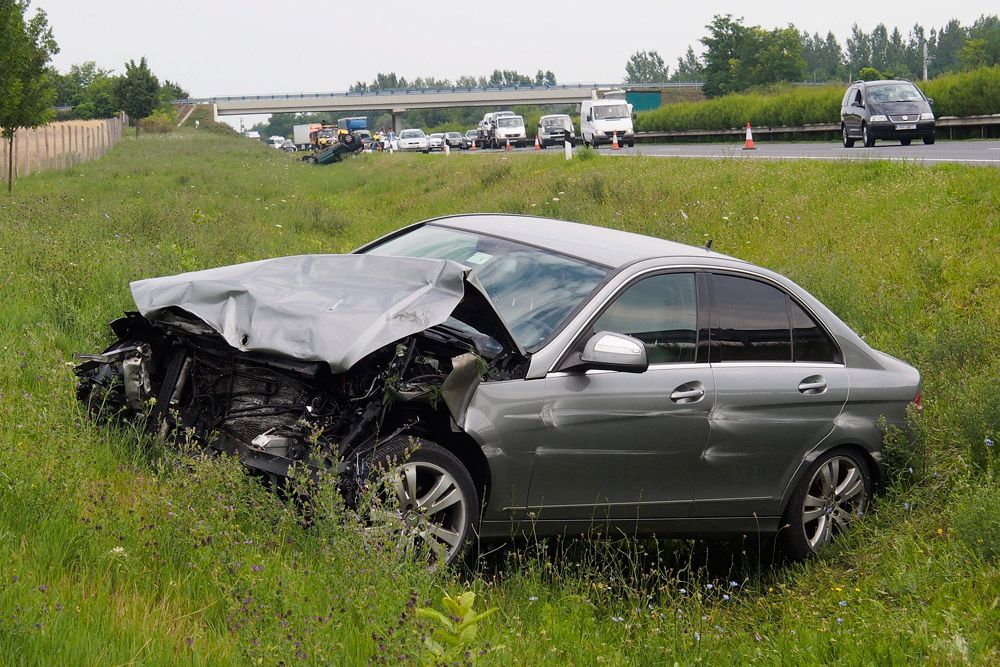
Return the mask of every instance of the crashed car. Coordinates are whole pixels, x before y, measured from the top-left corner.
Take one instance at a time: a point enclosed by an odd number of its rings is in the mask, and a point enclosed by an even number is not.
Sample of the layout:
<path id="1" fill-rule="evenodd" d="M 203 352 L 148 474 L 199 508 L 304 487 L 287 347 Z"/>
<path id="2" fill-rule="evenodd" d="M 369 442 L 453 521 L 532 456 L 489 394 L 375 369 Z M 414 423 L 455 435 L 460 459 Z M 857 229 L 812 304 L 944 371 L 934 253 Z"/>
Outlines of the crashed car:
<path id="1" fill-rule="evenodd" d="M 335 468 L 346 497 L 377 469 L 391 469 L 395 508 L 405 525 L 452 563 L 473 543 L 512 536 L 624 532 L 696 536 L 778 533 L 788 554 L 801 558 L 820 550 L 859 516 L 882 476 L 885 427 L 904 427 L 908 405 L 919 399 L 919 373 L 908 364 L 873 349 L 817 300 L 785 277 L 717 252 L 614 230 L 526 216 L 464 215 L 427 220 L 383 237 L 349 254 L 286 257 L 138 281 L 130 285 L 137 309 L 110 324 L 118 341 L 77 366 L 79 398 L 97 414 L 140 414 L 162 436 L 183 433 L 208 448 L 237 455 L 248 469 L 280 479 L 296 464 Z"/>

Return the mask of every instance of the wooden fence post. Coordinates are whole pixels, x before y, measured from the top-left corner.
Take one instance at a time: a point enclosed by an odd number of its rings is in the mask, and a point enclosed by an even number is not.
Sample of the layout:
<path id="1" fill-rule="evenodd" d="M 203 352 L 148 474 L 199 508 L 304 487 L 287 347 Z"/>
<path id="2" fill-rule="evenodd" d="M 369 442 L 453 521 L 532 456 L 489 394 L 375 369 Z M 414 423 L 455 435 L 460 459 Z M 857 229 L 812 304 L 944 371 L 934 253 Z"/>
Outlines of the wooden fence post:
<path id="1" fill-rule="evenodd" d="M 2 150 L 0 150 L 0 154 L 2 154 L 2 167 L 0 167 L 0 174 L 2 174 L 2 185 L 5 189 L 6 187 L 8 160 L 7 158 L 8 142 L 6 138 L 0 138 L 0 143 L 2 143 Z"/>

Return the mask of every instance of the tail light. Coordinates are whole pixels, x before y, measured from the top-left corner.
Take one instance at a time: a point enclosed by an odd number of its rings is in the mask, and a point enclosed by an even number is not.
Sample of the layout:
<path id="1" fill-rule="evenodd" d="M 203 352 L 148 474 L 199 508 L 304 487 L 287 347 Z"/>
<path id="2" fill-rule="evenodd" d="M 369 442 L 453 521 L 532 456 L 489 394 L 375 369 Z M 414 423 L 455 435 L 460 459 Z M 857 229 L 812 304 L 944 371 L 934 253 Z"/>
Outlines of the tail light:
<path id="1" fill-rule="evenodd" d="M 918 391 L 912 402 L 914 409 L 918 414 L 923 414 L 922 391 Z"/>

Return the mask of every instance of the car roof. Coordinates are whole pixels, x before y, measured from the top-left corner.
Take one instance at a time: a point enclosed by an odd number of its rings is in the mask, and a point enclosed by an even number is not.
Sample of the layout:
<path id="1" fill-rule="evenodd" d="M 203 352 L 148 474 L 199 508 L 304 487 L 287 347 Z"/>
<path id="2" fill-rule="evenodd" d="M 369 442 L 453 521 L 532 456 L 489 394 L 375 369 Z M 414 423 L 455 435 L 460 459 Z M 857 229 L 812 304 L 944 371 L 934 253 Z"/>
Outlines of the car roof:
<path id="1" fill-rule="evenodd" d="M 609 267 L 616 268 L 645 259 L 668 257 L 710 257 L 734 259 L 723 254 L 697 247 L 653 237 L 596 226 L 540 217 L 504 214 L 464 214 L 431 219 L 421 224 L 446 227 L 490 235 L 521 242 Z"/>

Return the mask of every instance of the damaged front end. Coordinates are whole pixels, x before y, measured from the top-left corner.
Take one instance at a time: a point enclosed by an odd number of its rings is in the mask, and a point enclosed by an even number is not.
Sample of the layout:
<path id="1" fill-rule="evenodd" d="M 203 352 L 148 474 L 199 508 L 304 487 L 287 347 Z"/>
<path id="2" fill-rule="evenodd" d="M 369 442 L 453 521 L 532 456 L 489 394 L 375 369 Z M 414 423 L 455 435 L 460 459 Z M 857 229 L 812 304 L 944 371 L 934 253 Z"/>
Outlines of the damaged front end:
<path id="1" fill-rule="evenodd" d="M 209 449 L 237 455 L 248 468 L 282 478 L 294 464 L 337 468 L 343 479 L 352 480 L 379 446 L 403 434 L 435 439 L 432 434 L 456 432 L 477 386 L 485 377 L 508 378 L 523 375 L 526 360 L 481 289 L 471 282 L 465 268 L 452 262 L 406 258 L 351 256 L 306 256 L 253 263 L 132 283 L 138 310 L 110 324 L 118 340 L 100 355 L 81 355 L 77 396 L 94 415 L 140 419 L 147 429 L 162 436 L 193 441 Z"/>

